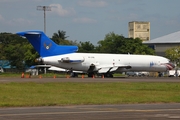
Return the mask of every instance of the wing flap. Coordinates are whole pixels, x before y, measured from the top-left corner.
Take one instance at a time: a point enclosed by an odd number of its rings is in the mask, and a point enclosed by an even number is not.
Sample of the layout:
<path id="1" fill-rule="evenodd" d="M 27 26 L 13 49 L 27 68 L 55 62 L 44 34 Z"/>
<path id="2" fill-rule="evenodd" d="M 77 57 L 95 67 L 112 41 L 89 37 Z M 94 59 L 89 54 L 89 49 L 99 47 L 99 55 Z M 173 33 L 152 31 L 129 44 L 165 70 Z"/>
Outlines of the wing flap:
<path id="1" fill-rule="evenodd" d="M 132 67 L 128 65 L 119 65 L 117 66 L 111 66 L 107 67 L 109 66 L 100 67 L 98 71 L 98 73 L 102 73 L 113 72 L 119 69 L 119 68 L 123 68 L 130 69 Z"/>
<path id="2" fill-rule="evenodd" d="M 103 67 L 105 68 L 100 68 L 102 69 L 98 70 L 98 73 L 106 73 L 107 72 L 112 68 L 108 67 Z"/>
<path id="3" fill-rule="evenodd" d="M 115 67 L 111 68 L 109 72 L 117 71 L 116 70 L 120 67 Z"/>

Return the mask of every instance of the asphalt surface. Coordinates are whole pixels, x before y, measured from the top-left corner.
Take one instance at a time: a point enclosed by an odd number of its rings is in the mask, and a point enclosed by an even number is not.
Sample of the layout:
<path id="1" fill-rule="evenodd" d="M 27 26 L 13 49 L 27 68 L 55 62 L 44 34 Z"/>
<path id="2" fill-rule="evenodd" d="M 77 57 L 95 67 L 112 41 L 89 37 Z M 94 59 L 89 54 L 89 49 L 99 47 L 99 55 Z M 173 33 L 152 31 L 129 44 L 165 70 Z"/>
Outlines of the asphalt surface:
<path id="1" fill-rule="evenodd" d="M 0 119 L 3 120 L 53 120 L 104 120 L 151 120 L 149 119 L 156 120 L 166 120 L 175 119 L 179 120 L 180 118 L 180 104 L 129 104 L 127 105 L 90 105 L 68 106 L 48 107 L 31 107 L 11 108 L 0 108 Z"/>
<path id="2" fill-rule="evenodd" d="M 179 120 L 180 118 L 180 103 L 160 103 L 158 104 L 132 104 L 110 105 L 88 105 L 66 106 L 59 106 L 51 107 L 53 106 L 45 107 L 24 107 L 4 108 L 0 108 L 0 120 L 37 120 L 41 119 L 46 120 L 97 120 L 150 120 Z M 126 78 L 55 78 L 51 77 L 53 78 L 0 78 L 0 83 L 17 82 L 37 82 L 41 83 L 48 82 L 174 82 L 178 83 L 180 82 L 180 78 L 170 78 L 142 77 L 132 78 L 134 77 Z"/>
<path id="3" fill-rule="evenodd" d="M 108 78 L 99 78 L 101 77 L 93 78 L 80 78 L 82 77 L 76 78 L 52 78 L 54 77 L 50 78 L 39 78 L 35 77 L 37 78 L 0 78 L 0 83 L 17 82 L 35 82 L 39 83 L 50 82 L 180 82 L 180 77 L 151 77 L 124 77 L 126 78 L 122 77 Z"/>

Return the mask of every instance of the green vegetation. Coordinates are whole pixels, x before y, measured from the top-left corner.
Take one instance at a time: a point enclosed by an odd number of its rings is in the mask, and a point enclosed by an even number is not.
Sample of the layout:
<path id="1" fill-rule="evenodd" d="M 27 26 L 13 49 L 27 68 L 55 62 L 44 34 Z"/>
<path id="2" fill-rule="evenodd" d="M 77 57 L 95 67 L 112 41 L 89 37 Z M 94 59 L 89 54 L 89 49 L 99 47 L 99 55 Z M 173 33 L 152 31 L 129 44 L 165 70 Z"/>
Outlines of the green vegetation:
<path id="1" fill-rule="evenodd" d="M 172 62 L 176 64 L 178 68 L 179 66 L 180 68 L 180 46 L 175 46 L 177 47 L 173 47 L 166 50 L 165 53 L 166 57 L 170 59 L 171 61 Z"/>
<path id="2" fill-rule="evenodd" d="M 30 82 L 26 83 L 0 83 L 0 107 L 23 106 L 48 106 L 63 105 L 67 105 L 102 104 L 116 104 L 139 103 L 169 103 L 176 102 L 174 103 L 180 102 L 180 84 L 178 83 L 135 83 L 124 82 L 112 83 L 75 83 L 71 82 L 55 83 L 39 83 Z"/>
<path id="3" fill-rule="evenodd" d="M 20 78 L 21 77 L 21 73 L 9 73 L 3 72 L 5 73 L 0 73 L 0 78 L 8 77 L 12 78 L 16 78 L 19 77 Z"/>

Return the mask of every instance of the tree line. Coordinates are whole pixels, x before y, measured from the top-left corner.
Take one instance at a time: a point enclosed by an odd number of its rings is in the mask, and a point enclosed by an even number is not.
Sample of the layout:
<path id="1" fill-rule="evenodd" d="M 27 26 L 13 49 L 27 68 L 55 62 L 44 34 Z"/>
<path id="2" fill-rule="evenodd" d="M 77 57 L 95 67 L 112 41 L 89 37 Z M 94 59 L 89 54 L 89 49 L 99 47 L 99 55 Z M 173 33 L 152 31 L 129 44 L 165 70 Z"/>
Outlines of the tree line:
<path id="1" fill-rule="evenodd" d="M 101 53 L 122 54 L 147 54 L 151 55 L 155 54 L 154 50 L 150 48 L 146 45 L 142 44 L 142 40 L 138 38 L 135 39 L 131 38 L 125 38 L 124 36 L 111 32 L 105 35 L 104 39 L 97 42 L 97 45 L 93 45 L 90 41 L 82 42 L 83 41 L 77 42 L 77 40 L 68 40 L 68 36 L 66 36 L 66 31 L 60 30 L 58 30 L 58 32 L 53 34 L 53 36 L 49 39 L 52 39 L 55 43 L 63 45 L 77 45 L 78 47 L 78 52 L 93 53 Z M 16 68 L 20 70 L 24 70 L 27 67 L 38 64 L 35 61 L 36 58 L 40 57 L 39 55 L 28 41 L 28 40 L 19 36 L 15 34 L 9 33 L 7 33 L 3 32 L 5 33 L 0 33 L 0 60 L 7 60 L 9 61 L 11 66 L 16 66 Z M 0 67 L 4 65 L 0 62 Z"/>

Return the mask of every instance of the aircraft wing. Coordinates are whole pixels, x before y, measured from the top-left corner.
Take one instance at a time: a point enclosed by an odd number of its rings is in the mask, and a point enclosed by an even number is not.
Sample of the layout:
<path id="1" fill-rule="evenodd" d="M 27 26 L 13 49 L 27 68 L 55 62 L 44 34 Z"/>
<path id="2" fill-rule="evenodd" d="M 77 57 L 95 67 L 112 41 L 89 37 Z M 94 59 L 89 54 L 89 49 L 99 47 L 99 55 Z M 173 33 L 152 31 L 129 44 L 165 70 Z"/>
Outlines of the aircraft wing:
<path id="1" fill-rule="evenodd" d="M 112 68 L 108 67 L 103 67 L 102 69 L 101 67 L 99 71 L 98 69 L 98 73 L 106 73 Z"/>
<path id="2" fill-rule="evenodd" d="M 113 72 L 120 68 L 124 68 L 129 69 L 132 67 L 128 65 L 117 65 L 115 66 L 103 66 L 99 68 L 98 73 L 102 73 Z"/>
<path id="3" fill-rule="evenodd" d="M 48 70 L 57 71 L 66 72 L 67 70 L 62 68 L 51 66 L 52 67 L 48 68 Z"/>
<path id="4" fill-rule="evenodd" d="M 47 70 L 57 71 L 64 72 L 69 72 L 67 71 L 69 70 L 58 67 L 52 66 Z M 73 72 L 78 73 L 85 73 L 82 71 L 74 71 L 73 69 Z"/>

